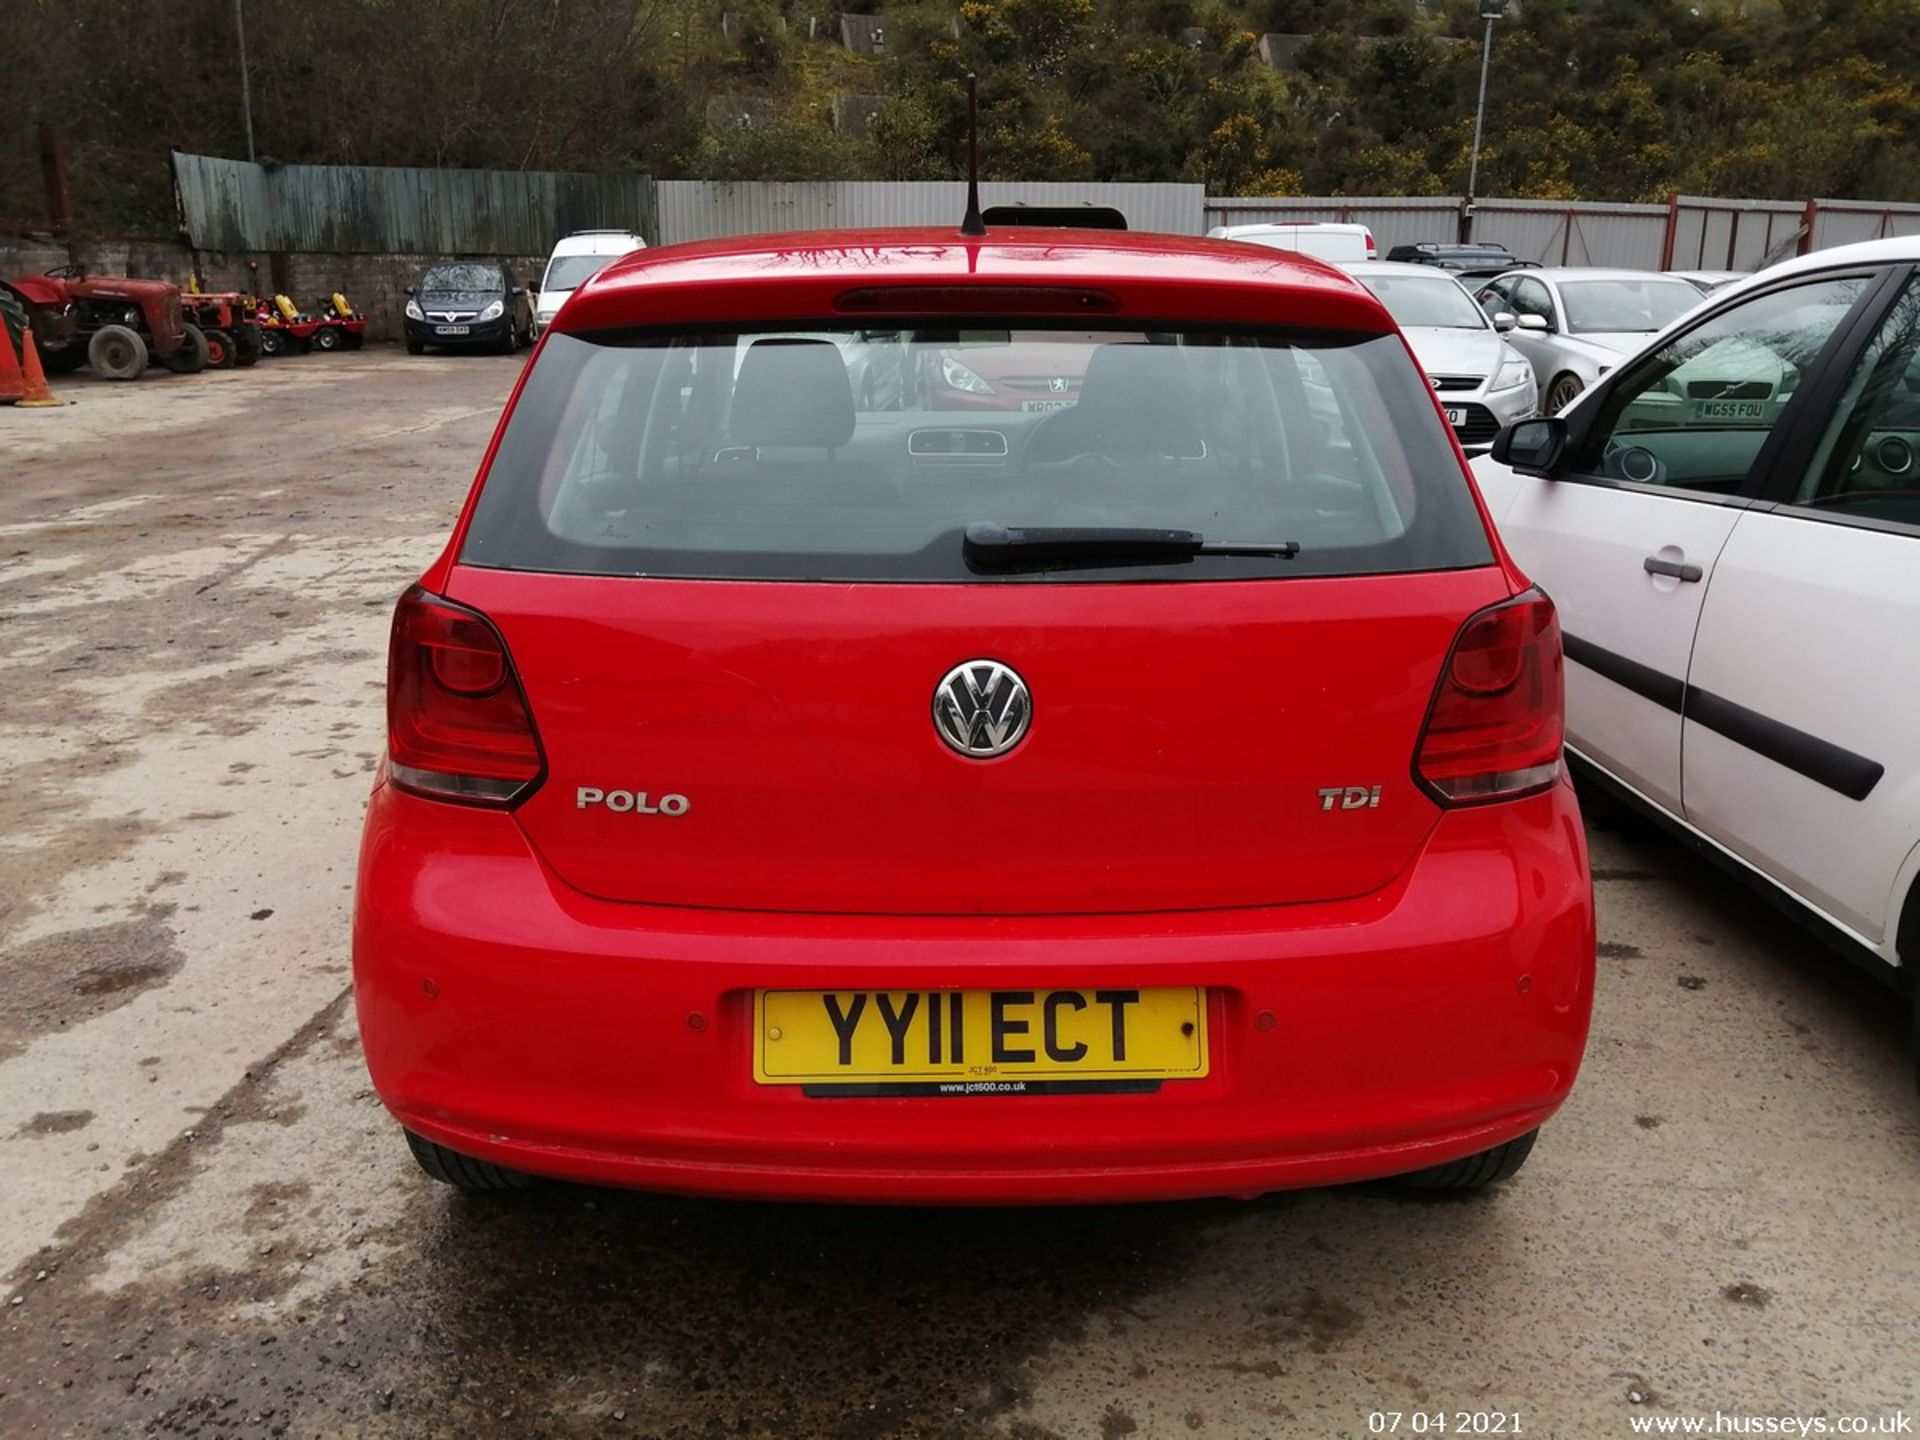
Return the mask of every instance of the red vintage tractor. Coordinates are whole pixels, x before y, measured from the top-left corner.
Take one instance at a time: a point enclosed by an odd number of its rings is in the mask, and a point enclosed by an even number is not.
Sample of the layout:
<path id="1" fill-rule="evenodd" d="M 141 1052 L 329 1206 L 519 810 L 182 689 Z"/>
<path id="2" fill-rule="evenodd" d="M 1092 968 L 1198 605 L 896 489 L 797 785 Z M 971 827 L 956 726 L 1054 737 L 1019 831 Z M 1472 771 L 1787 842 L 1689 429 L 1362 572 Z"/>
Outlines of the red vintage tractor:
<path id="1" fill-rule="evenodd" d="M 153 357 L 177 373 L 196 373 L 208 365 L 209 349 L 204 333 L 183 315 L 180 287 L 169 282 L 88 275 L 83 267 L 68 265 L 37 275 L 0 280 L 0 294 L 20 313 L 5 320 L 11 337 L 16 323 L 30 323 L 45 368 L 50 372 L 69 371 L 88 365 L 102 378 L 128 380 L 139 378 Z"/>
<path id="2" fill-rule="evenodd" d="M 181 298 L 185 314 L 205 335 L 209 350 L 208 366 L 215 369 L 245 367 L 257 363 L 263 352 L 261 332 L 255 316 L 253 298 L 236 292 L 201 292 L 191 284 Z"/>

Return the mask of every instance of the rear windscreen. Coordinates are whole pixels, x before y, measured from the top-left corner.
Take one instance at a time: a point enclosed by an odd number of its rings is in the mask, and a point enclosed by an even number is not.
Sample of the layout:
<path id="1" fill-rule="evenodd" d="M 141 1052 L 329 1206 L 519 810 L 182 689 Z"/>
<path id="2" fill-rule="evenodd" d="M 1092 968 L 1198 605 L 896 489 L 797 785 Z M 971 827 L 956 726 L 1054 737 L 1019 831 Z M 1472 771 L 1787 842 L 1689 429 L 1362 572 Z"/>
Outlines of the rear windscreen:
<path id="1" fill-rule="evenodd" d="M 487 476 L 463 547 L 463 562 L 484 567 L 582 574 L 797 580 L 972 581 L 1271 578 L 1464 568 L 1491 563 L 1490 546 L 1448 437 L 1422 380 L 1397 336 L 1002 328 L 989 324 L 961 329 L 824 329 L 753 333 L 551 335 L 527 380 Z M 1113 556 L 983 575 L 969 566 L 961 540 L 976 522 L 1012 527 L 1134 527 L 1196 531 L 1209 542 L 1298 544 L 1293 557 L 1202 555 L 1171 565 Z"/>

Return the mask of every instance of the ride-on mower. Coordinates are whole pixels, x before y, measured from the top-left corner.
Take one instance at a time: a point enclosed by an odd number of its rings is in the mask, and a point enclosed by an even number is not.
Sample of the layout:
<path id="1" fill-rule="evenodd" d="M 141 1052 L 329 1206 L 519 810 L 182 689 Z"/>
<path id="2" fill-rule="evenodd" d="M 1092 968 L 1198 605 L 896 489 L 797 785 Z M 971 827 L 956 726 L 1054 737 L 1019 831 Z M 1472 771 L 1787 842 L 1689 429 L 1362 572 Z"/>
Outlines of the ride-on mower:
<path id="1" fill-rule="evenodd" d="M 363 345 L 366 319 L 355 311 L 342 292 L 333 292 L 326 300 L 319 315 L 320 327 L 313 333 L 312 344 L 321 350 L 358 349 Z"/>
<path id="2" fill-rule="evenodd" d="M 245 298 L 258 326 L 264 353 L 271 356 L 305 352 L 316 348 L 325 351 L 362 348 L 366 320 L 353 310 L 343 294 L 334 292 L 317 315 L 303 313 L 289 296 L 276 293 L 268 296 L 256 293 Z M 248 262 L 258 287 L 258 263 Z"/>
<path id="3" fill-rule="evenodd" d="M 180 287 L 168 282 L 112 276 L 90 276 L 82 266 L 67 265 L 36 275 L 0 280 L 0 309 L 18 309 L 6 322 L 11 337 L 16 324 L 30 323 L 44 368 L 50 372 L 72 371 L 88 364 L 102 378 L 124 380 L 138 379 L 153 358 L 177 373 L 196 373 L 209 364 L 209 348 L 204 332 L 184 315 Z"/>

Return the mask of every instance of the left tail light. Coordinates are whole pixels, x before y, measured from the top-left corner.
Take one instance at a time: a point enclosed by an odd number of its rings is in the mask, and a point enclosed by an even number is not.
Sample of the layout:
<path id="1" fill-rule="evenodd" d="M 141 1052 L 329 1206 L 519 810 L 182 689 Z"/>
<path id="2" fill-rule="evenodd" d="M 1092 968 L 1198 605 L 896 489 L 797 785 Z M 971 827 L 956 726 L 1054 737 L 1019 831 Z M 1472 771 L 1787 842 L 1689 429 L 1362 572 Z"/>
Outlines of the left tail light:
<path id="1" fill-rule="evenodd" d="M 544 774 L 544 760 L 532 716 L 503 639 L 485 615 L 430 594 L 416 585 L 403 596 L 396 609 L 391 633 L 388 688 L 389 757 L 392 780 L 398 787 L 431 798 L 498 807 L 510 806 L 534 791 Z"/>
<path id="2" fill-rule="evenodd" d="M 1437 683 L 1419 745 L 1414 772 L 1424 788 L 1443 805 L 1455 806 L 1511 799 L 1544 790 L 1556 782 L 1561 772 L 1564 720 L 1562 643 L 1554 605 L 1536 589 L 1473 614 L 1458 631 Z"/>

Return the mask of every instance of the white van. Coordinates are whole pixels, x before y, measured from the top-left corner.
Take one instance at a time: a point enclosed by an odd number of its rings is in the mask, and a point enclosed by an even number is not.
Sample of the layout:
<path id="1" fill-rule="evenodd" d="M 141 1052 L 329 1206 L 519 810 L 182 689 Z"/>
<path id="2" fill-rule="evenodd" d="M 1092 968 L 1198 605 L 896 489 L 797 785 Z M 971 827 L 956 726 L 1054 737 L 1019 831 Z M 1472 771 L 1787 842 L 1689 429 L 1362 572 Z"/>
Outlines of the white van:
<path id="1" fill-rule="evenodd" d="M 536 336 L 545 329 L 568 296 L 580 285 L 617 257 L 644 248 L 646 243 L 639 234 L 624 230 L 586 230 L 563 237 L 554 247 L 545 270 L 535 304 L 534 331 Z"/>
<path id="2" fill-rule="evenodd" d="M 1372 232 L 1364 225 L 1351 223 L 1300 221 L 1216 226 L 1208 231 L 1208 238 L 1236 240 L 1272 248 L 1297 251 L 1334 264 L 1354 263 L 1377 260 L 1378 252 Z"/>

